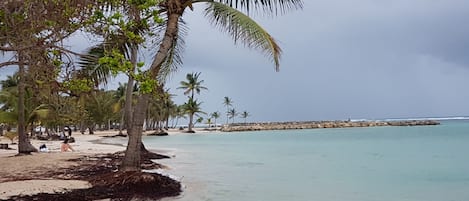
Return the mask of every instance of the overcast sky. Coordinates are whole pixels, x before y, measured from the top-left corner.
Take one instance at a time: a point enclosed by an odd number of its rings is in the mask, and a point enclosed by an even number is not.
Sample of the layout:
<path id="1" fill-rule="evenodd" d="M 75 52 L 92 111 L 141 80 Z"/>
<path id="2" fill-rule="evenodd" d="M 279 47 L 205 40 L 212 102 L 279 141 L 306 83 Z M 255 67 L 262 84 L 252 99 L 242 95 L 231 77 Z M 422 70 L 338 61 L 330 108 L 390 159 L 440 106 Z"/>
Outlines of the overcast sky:
<path id="1" fill-rule="evenodd" d="M 176 89 L 187 73 L 200 72 L 208 91 L 203 91 L 197 98 L 203 102 L 202 108 L 208 113 L 219 111 L 224 115 L 226 110 L 222 103 L 224 95 L 232 98 L 236 109 L 240 112 L 246 110 L 251 114 L 250 121 L 286 121 L 303 120 L 368 119 L 443 116 L 469 116 L 469 29 L 467 25 L 469 0 L 399 0 L 387 1 L 365 0 L 306 0 L 304 9 L 273 18 L 255 16 L 256 20 L 277 39 L 283 50 L 280 72 L 275 72 L 270 59 L 257 52 L 245 48 L 241 45 L 234 45 L 230 37 L 211 26 L 201 13 L 203 6 L 196 7 L 194 12 L 189 11 L 184 17 L 190 29 L 186 41 L 187 46 L 184 56 L 184 66 L 173 76 L 168 84 L 178 104 L 182 104 L 186 99 L 181 90 Z M 0 68 L 0 73 L 4 74 L 6 70 Z"/>

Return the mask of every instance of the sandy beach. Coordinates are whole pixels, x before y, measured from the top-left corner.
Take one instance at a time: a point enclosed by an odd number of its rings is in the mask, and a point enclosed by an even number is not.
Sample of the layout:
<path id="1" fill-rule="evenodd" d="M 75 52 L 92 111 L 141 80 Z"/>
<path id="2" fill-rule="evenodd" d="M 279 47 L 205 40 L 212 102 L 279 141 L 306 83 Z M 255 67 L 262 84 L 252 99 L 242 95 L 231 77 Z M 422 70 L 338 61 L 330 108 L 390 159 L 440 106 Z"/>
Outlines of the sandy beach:
<path id="1" fill-rule="evenodd" d="M 31 155 L 15 156 L 18 152 L 18 148 L 16 144 L 11 144 L 10 140 L 0 135 L 0 143 L 8 143 L 10 150 L 0 149 L 0 200 L 7 199 L 12 196 L 34 195 L 40 193 L 51 193 L 64 192 L 76 189 L 86 189 L 91 187 L 90 182 L 83 180 L 77 180 L 67 174 L 66 169 L 78 169 L 82 166 L 79 162 L 83 157 L 90 158 L 107 154 L 111 154 L 126 150 L 125 144 L 104 144 L 99 141 L 104 138 L 117 135 L 119 131 L 98 131 L 91 135 L 74 132 L 72 136 L 76 141 L 70 144 L 74 150 L 73 152 L 61 152 L 60 148 L 62 141 L 47 141 L 31 139 L 31 143 L 37 148 L 44 143 L 47 147 L 49 152 L 42 152 L 32 153 Z M 171 129 L 167 132 L 170 135 L 188 134 L 175 129 Z M 195 129 L 197 133 L 201 133 L 214 132 L 200 129 Z M 51 173 L 56 173 L 58 169 L 63 170 L 60 174 L 51 176 Z M 153 133 L 147 132 L 143 135 Z"/>
<path id="2" fill-rule="evenodd" d="M 45 144 L 49 150 L 47 153 L 41 152 L 23 156 L 15 156 L 17 153 L 17 145 L 9 144 L 10 150 L 0 149 L 0 199 L 6 199 L 10 196 L 19 195 L 27 195 L 36 194 L 41 192 L 46 193 L 61 192 L 72 189 L 87 188 L 91 185 L 86 181 L 62 179 L 56 179 L 40 178 L 52 170 L 62 168 L 69 168 L 78 165 L 77 162 L 69 160 L 98 154 L 112 153 L 125 150 L 125 146 L 101 144 L 94 143 L 104 136 L 109 136 L 117 134 L 115 131 L 105 131 L 103 132 L 97 132 L 93 135 L 84 135 L 75 133 L 71 136 L 75 137 L 76 142 L 71 144 L 75 152 L 60 152 L 60 145 L 62 141 L 52 141 L 30 140 L 35 147 L 39 147 L 41 144 Z M 0 143 L 9 143 L 10 141 L 4 137 L 0 137 Z"/>

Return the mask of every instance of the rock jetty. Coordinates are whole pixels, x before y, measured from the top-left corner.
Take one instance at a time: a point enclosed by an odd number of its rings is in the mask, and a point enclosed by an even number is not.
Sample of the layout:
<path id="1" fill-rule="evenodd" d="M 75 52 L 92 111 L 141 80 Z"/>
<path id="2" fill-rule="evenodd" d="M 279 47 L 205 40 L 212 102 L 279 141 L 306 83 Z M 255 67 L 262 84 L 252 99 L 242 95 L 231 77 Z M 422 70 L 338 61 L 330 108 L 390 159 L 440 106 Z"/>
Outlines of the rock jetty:
<path id="1" fill-rule="evenodd" d="M 429 120 L 408 120 L 406 121 L 319 121 L 297 122 L 283 122 L 261 123 L 241 123 L 225 125 L 222 126 L 221 131 L 226 132 L 250 131 L 271 130 L 279 130 L 302 129 L 331 128 L 339 128 L 362 127 L 391 126 L 418 126 L 437 125 L 441 124 L 437 121 Z"/>

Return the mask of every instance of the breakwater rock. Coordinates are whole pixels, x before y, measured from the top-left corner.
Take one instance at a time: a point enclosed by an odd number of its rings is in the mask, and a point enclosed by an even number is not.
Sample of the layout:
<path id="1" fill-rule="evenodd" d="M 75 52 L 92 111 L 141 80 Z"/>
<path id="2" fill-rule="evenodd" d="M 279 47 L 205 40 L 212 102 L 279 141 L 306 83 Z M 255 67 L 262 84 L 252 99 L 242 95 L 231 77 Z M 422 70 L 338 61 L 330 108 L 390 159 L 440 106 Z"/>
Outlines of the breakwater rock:
<path id="1" fill-rule="evenodd" d="M 339 128 L 362 127 L 391 126 L 418 126 L 437 125 L 441 124 L 437 121 L 429 120 L 408 120 L 406 121 L 319 121 L 297 122 L 286 122 L 252 123 L 241 123 L 225 125 L 222 126 L 221 131 L 226 132 L 249 131 L 272 130 L 279 130 L 302 129 L 331 128 Z"/>

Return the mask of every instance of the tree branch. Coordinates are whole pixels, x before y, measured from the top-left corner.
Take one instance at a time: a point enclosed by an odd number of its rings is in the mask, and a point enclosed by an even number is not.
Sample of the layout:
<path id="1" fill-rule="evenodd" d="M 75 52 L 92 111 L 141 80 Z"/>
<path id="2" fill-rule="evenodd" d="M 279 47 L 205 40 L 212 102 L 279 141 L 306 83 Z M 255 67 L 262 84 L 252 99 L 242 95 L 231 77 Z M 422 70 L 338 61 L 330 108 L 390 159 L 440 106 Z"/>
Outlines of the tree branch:
<path id="1" fill-rule="evenodd" d="M 89 55 L 78 53 L 68 49 L 55 45 L 53 45 L 49 47 L 54 48 L 66 53 L 68 53 L 78 56 L 82 57 L 86 57 L 89 56 Z"/>
<path id="2" fill-rule="evenodd" d="M 18 65 L 22 62 L 16 61 L 6 61 L 8 62 L 4 62 L 0 63 L 0 68 L 12 65 Z"/>

